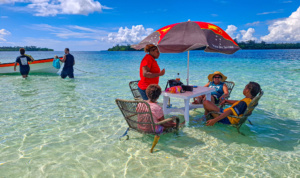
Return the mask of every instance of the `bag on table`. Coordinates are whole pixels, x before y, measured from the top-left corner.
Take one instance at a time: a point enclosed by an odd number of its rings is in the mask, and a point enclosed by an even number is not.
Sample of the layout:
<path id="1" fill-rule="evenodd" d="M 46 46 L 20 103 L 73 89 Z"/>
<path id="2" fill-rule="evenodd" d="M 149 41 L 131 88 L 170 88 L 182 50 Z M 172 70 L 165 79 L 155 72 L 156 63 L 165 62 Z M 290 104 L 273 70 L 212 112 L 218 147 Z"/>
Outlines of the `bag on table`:
<path id="1" fill-rule="evenodd" d="M 184 92 L 181 86 L 172 86 L 174 87 L 170 87 L 165 90 L 166 92 L 175 93 L 183 93 Z"/>
<path id="2" fill-rule="evenodd" d="M 167 82 L 167 86 L 166 84 L 165 90 L 170 87 L 177 86 L 181 86 L 184 84 L 182 82 L 174 79 L 169 80 Z"/>

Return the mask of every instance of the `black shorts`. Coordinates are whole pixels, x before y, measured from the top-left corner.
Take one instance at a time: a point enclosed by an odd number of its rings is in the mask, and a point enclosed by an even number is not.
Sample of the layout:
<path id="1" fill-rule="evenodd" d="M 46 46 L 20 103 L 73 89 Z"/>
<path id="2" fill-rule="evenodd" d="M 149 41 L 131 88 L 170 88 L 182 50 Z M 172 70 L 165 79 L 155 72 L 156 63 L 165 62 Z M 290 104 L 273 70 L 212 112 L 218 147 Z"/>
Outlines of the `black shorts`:
<path id="1" fill-rule="evenodd" d="M 70 78 L 74 78 L 73 68 L 65 68 L 67 69 L 63 69 L 61 73 L 61 76 L 62 78 L 66 78 L 68 76 Z"/>
<path id="2" fill-rule="evenodd" d="M 24 69 L 20 68 L 20 71 L 21 75 L 28 75 L 30 70 L 31 69 Z"/>

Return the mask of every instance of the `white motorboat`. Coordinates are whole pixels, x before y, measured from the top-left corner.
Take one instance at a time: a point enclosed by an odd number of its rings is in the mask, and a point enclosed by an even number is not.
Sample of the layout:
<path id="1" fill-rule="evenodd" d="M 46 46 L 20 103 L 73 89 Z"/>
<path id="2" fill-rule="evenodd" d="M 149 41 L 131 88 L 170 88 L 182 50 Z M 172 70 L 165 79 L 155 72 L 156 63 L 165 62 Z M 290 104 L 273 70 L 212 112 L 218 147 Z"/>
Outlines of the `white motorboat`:
<path id="1" fill-rule="evenodd" d="M 55 58 L 48 58 L 46 59 L 41 59 L 32 61 L 34 62 L 29 62 L 30 68 L 30 73 L 57 73 L 60 69 L 55 68 L 52 64 L 54 59 Z M 17 67 L 17 69 L 18 70 L 14 71 L 14 66 L 15 62 L 11 63 L 0 63 L 0 74 L 8 74 L 19 73 L 19 67 Z M 62 57 L 59 58 L 62 59 Z M 20 66 L 19 65 L 19 64 L 16 65 Z"/>

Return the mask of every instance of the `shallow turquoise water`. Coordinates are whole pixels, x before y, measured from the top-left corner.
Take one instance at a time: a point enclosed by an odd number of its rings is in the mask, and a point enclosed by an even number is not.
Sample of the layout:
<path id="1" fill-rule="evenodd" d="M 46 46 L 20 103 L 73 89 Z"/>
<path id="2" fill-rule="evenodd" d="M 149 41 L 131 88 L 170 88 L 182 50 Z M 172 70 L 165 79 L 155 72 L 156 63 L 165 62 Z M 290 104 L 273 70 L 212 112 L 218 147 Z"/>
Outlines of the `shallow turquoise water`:
<path id="1" fill-rule="evenodd" d="M 239 135 L 235 128 L 219 124 L 212 127 L 203 126 L 196 120 L 203 115 L 203 109 L 190 111 L 191 126 L 182 128 L 179 135 L 168 134 L 161 137 L 154 154 L 148 153 L 154 137 L 144 136 L 134 132 L 129 132 L 130 137 L 129 141 L 119 141 L 118 137 L 127 129 L 126 123 L 115 103 L 114 98 L 133 99 L 128 86 L 129 81 L 139 79 L 139 64 L 145 53 L 141 52 L 73 52 L 76 62 L 76 68 L 90 73 L 86 73 L 75 70 L 75 80 L 63 80 L 57 75 L 31 75 L 28 80 L 22 79 L 20 75 L 1 75 L 0 106 L 0 177 L 151 177 L 155 176 L 162 177 L 211 177 L 216 176 L 223 177 L 295 177 L 300 176 L 300 106 L 300 81 L 300 50 L 243 50 L 231 55 L 206 53 L 202 51 L 192 51 L 190 55 L 190 83 L 196 85 L 204 85 L 207 81 L 207 75 L 215 71 L 221 71 L 228 76 L 228 80 L 236 83 L 230 99 L 239 99 L 243 97 L 242 90 L 249 81 L 259 82 L 265 93 L 261 100 L 259 105 L 250 118 L 254 125 L 244 124 L 240 130 L 247 136 Z M 162 54 L 158 60 L 160 67 L 166 69 L 166 75 L 160 78 L 160 86 L 165 87 L 166 81 L 179 72 L 182 78 L 186 78 L 187 52 L 178 54 Z M 63 52 L 30 52 L 35 59 L 51 57 L 55 55 L 63 56 Z M 0 62 L 12 62 L 19 52 L 0 52 Z M 183 105 L 182 101 L 173 99 L 174 105 Z"/>

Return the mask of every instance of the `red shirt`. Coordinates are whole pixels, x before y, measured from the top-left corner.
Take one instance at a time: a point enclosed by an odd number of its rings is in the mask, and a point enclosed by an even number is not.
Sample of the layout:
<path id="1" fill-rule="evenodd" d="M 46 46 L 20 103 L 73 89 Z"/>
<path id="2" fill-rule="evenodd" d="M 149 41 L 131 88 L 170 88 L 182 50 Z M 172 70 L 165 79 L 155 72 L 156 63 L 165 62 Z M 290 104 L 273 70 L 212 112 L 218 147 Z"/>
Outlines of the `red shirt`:
<path id="1" fill-rule="evenodd" d="M 143 76 L 143 69 L 141 69 L 145 66 L 149 67 L 150 71 L 148 72 L 155 73 L 160 73 L 160 69 L 157 63 L 157 62 L 151 55 L 147 54 L 143 59 L 141 62 L 140 69 L 140 77 L 141 79 L 138 84 L 138 87 L 143 90 L 147 90 L 145 89 L 151 84 L 158 84 L 159 82 L 159 77 L 151 78 L 147 78 Z"/>

